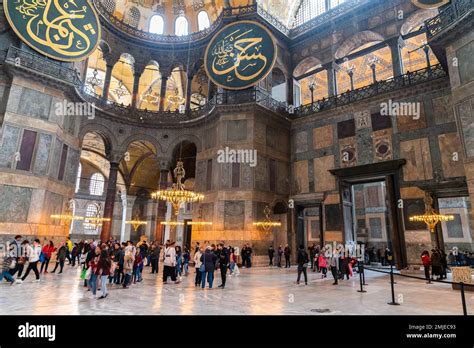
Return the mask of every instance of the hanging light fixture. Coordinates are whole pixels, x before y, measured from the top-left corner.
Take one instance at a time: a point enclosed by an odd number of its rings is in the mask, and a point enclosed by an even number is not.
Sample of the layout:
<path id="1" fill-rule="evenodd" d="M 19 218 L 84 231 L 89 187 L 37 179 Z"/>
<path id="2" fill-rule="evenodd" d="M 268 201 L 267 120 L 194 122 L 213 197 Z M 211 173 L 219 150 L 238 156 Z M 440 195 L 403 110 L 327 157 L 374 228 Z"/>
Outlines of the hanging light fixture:
<path id="1" fill-rule="evenodd" d="M 65 209 L 64 213 L 60 214 L 54 214 L 50 215 L 50 218 L 54 220 L 59 220 L 61 225 L 62 224 L 66 225 L 72 222 L 73 221 L 80 220 L 84 220 L 84 218 L 80 216 L 75 216 L 73 206 L 74 204 L 72 200 L 71 200 L 65 204 Z"/>
<path id="2" fill-rule="evenodd" d="M 133 220 L 129 220 L 124 223 L 131 225 L 135 233 L 141 225 L 142 226 L 149 224 L 146 222 L 148 221 L 140 220 L 140 219 L 137 215 Z"/>
<path id="3" fill-rule="evenodd" d="M 152 198 L 164 201 L 171 203 L 175 212 L 175 215 L 178 215 L 180 206 L 184 203 L 192 203 L 200 201 L 204 199 L 204 194 L 196 193 L 192 191 L 186 190 L 185 185 L 182 181 L 185 176 L 185 172 L 184 165 L 182 161 L 178 161 L 175 169 L 174 170 L 174 174 L 176 178 L 176 184 L 175 182 L 170 190 L 160 190 L 152 194 Z"/>
<path id="4" fill-rule="evenodd" d="M 410 216 L 408 221 L 415 222 L 424 222 L 428 226 L 429 230 L 433 233 L 435 232 L 435 228 L 438 223 L 442 221 L 454 221 L 454 215 L 445 215 L 436 213 L 432 206 L 433 204 L 433 199 L 430 194 L 426 193 L 424 200 L 425 204 L 425 214 L 421 215 Z"/>
<path id="5" fill-rule="evenodd" d="M 270 232 L 273 227 L 281 227 L 281 222 L 275 222 L 270 219 L 271 210 L 269 206 L 267 205 L 264 210 L 265 218 L 263 221 L 257 222 L 255 222 L 252 224 L 258 228 L 260 228 L 266 233 Z"/>

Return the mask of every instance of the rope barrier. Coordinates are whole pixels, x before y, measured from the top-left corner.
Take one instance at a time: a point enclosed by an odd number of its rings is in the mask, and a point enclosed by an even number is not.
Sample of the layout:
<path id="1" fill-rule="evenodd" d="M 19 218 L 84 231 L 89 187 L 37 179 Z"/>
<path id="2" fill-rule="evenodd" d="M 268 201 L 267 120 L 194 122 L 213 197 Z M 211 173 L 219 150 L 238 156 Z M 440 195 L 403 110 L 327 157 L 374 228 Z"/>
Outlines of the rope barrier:
<path id="1" fill-rule="evenodd" d="M 474 287 L 474 284 L 465 283 L 461 282 L 455 282 L 444 280 L 427 279 L 415 276 L 398 273 L 393 272 L 393 263 L 389 272 L 364 266 L 360 261 L 358 265 L 358 269 L 360 280 L 360 290 L 357 291 L 363 293 L 368 292 L 363 289 L 363 287 L 365 285 L 365 269 L 371 271 L 390 275 L 391 289 L 392 301 L 387 304 L 392 305 L 401 305 L 395 301 L 395 295 L 394 284 L 396 284 L 394 281 L 394 276 L 396 275 L 402 277 L 420 280 L 427 281 L 430 283 L 433 282 L 455 285 L 459 285 L 461 292 L 461 300 L 463 311 L 463 315 L 468 316 L 465 295 L 465 286 Z"/>

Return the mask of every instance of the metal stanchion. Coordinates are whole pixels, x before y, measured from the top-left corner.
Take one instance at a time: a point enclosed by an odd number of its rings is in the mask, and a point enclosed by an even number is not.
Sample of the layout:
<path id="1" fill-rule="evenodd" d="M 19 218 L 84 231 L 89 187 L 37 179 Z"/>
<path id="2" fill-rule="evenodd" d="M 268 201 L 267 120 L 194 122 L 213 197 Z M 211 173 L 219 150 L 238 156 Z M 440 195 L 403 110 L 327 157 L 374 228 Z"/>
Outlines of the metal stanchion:
<path id="1" fill-rule="evenodd" d="M 461 295 L 463 311 L 463 315 L 466 316 L 467 316 L 467 309 L 465 296 L 464 283 L 462 282 L 460 282 Z"/>
<path id="2" fill-rule="evenodd" d="M 389 256 L 390 264 L 390 274 L 391 288 L 392 298 L 392 302 L 388 303 L 390 305 L 401 305 L 395 301 L 395 297 L 394 282 L 393 265 L 392 258 L 393 257 Z"/>
<path id="3" fill-rule="evenodd" d="M 360 290 L 358 290 L 358 292 L 363 293 L 367 292 L 363 289 L 364 282 L 363 281 L 363 268 L 362 263 L 359 259 L 358 269 L 359 267 L 359 272 L 360 286 Z"/>

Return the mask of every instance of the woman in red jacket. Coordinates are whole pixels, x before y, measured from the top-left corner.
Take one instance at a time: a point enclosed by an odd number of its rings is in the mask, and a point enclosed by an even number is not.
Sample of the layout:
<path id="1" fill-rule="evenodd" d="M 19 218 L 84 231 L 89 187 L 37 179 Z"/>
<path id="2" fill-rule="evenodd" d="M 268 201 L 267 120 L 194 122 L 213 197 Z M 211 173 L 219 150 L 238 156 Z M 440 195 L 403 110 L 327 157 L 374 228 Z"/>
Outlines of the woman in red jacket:
<path id="1" fill-rule="evenodd" d="M 41 265 L 40 272 L 41 273 L 43 272 L 43 268 L 45 273 L 48 273 L 47 269 L 49 265 L 50 260 L 52 256 L 52 254 L 56 249 L 54 246 L 54 245 L 53 241 L 50 241 L 49 244 L 47 244 L 43 247 L 42 252 L 44 256 L 44 259 Z"/>
<path id="2" fill-rule="evenodd" d="M 424 267 L 425 277 L 427 279 L 427 283 L 431 283 L 430 276 L 430 268 L 431 262 L 429 252 L 426 250 L 422 252 L 421 256 L 421 260 Z"/>

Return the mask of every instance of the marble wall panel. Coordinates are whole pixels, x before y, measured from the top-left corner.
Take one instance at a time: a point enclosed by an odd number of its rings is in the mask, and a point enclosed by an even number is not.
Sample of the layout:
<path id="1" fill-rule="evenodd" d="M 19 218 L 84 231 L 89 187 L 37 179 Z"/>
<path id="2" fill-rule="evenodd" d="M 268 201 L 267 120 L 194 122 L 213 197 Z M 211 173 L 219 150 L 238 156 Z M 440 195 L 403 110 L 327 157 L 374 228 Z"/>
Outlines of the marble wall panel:
<path id="1" fill-rule="evenodd" d="M 295 191 L 297 194 L 302 193 L 308 193 L 309 191 L 308 165 L 308 161 L 298 161 L 294 163 L 294 179 Z"/>
<path id="2" fill-rule="evenodd" d="M 225 201 L 224 206 L 224 230 L 245 230 L 245 201 Z"/>
<path id="3" fill-rule="evenodd" d="M 47 134 L 39 134 L 39 138 L 38 142 L 37 149 L 34 166 L 33 167 L 33 173 L 46 176 L 49 162 L 49 158 L 51 150 L 52 142 L 53 139 L 51 135 Z M 79 157 L 75 160 L 79 161 Z"/>
<path id="4" fill-rule="evenodd" d="M 447 133 L 438 136 L 439 144 L 443 172 L 444 178 L 465 176 L 463 161 L 462 145 L 458 135 L 458 133 Z"/>
<path id="5" fill-rule="evenodd" d="M 412 131 L 416 129 L 426 128 L 427 123 L 426 122 L 426 117 L 423 102 L 414 100 L 408 101 L 402 100 L 404 101 L 396 101 L 403 103 L 419 103 L 419 108 L 420 112 L 419 119 L 415 119 L 414 115 L 404 115 L 396 116 L 398 128 L 399 133 L 405 132 Z M 384 116 L 387 117 L 389 116 Z"/>
<path id="6" fill-rule="evenodd" d="M 51 224 L 58 224 L 61 222 L 56 219 L 52 219 L 50 216 L 54 214 L 59 214 L 63 213 L 64 204 L 63 203 L 63 196 L 60 195 L 52 192 L 46 192 L 45 197 L 45 203 L 44 210 L 46 213 L 45 217 L 46 223 Z"/>
<path id="7" fill-rule="evenodd" d="M 230 141 L 242 141 L 247 140 L 247 133 L 248 135 L 247 126 L 247 120 L 237 120 L 233 121 L 227 121 L 227 140 Z"/>
<path id="8" fill-rule="evenodd" d="M 459 73 L 461 81 L 461 84 L 465 84 L 474 81 L 474 66 L 472 63 L 472 59 L 474 55 L 474 41 L 470 41 L 469 43 L 461 47 L 457 52 L 457 56 L 459 64 Z"/>
<path id="9" fill-rule="evenodd" d="M 67 157 L 65 173 L 65 182 L 70 183 L 68 184 L 73 184 L 76 182 L 78 166 L 80 159 L 80 151 L 69 147 L 69 149 Z"/>
<path id="10" fill-rule="evenodd" d="M 23 91 L 21 95 L 20 103 L 18 109 L 18 113 L 26 116 L 48 120 L 50 114 L 52 99 L 51 95 L 46 94 L 32 89 L 27 88 L 23 88 Z"/>
<path id="11" fill-rule="evenodd" d="M 5 185 L 0 185 L 0 222 L 12 222 L 19 223 L 27 221 L 31 198 L 33 189 L 29 188 Z"/>
<path id="12" fill-rule="evenodd" d="M 392 121 L 390 116 L 383 116 L 379 113 L 373 113 L 375 114 L 371 114 L 371 122 L 373 131 L 377 131 L 385 129 L 392 128 Z"/>
<path id="13" fill-rule="evenodd" d="M 439 125 L 446 123 L 455 122 L 455 118 L 454 113 L 452 102 L 452 98 L 449 94 L 445 96 L 440 97 L 432 99 L 433 108 L 435 123 Z"/>
<path id="14" fill-rule="evenodd" d="M 460 125 L 462 129 L 462 133 L 464 142 L 464 145 L 467 157 L 474 157 L 474 103 L 474 97 L 473 99 L 467 100 L 457 106 L 457 112 L 459 120 Z"/>
<path id="15" fill-rule="evenodd" d="M 321 149 L 333 146 L 334 142 L 334 140 L 333 125 L 329 125 L 325 126 L 316 128 L 313 129 L 313 148 L 316 149 Z"/>
<path id="16" fill-rule="evenodd" d="M 322 192 L 335 190 L 336 186 L 336 182 L 335 177 L 328 170 L 334 169 L 335 163 L 335 158 L 332 154 L 331 156 L 327 156 L 314 159 L 314 172 L 315 192 Z"/>
<path id="17" fill-rule="evenodd" d="M 205 149 L 209 149 L 214 147 L 216 146 L 217 136 L 217 127 L 213 127 L 206 130 L 204 136 L 204 145 Z"/>
<path id="18" fill-rule="evenodd" d="M 8 125 L 4 125 L 3 132 L 2 142 L 0 148 L 0 167 L 11 168 L 14 158 L 15 153 L 17 152 L 20 133 L 20 128 Z"/>
<path id="19" fill-rule="evenodd" d="M 219 179 L 220 183 L 219 187 L 224 189 L 232 187 L 231 186 L 231 170 L 232 164 L 230 163 L 219 163 L 220 173 L 220 177 Z"/>
<path id="20" fill-rule="evenodd" d="M 50 176 L 56 179 L 58 175 L 61 158 L 63 143 L 59 138 L 56 138 L 53 147 L 53 151 L 52 158 L 50 166 L 49 175 Z"/>
<path id="21" fill-rule="evenodd" d="M 276 180 L 277 178 L 276 189 L 277 193 L 281 194 L 285 194 L 288 193 L 289 189 L 289 172 L 288 163 L 284 162 L 277 161 Z"/>
<path id="22" fill-rule="evenodd" d="M 269 190 L 269 177 L 268 170 L 269 166 L 268 163 L 268 159 L 262 156 L 258 155 L 258 163 L 254 170 L 255 172 L 255 189 L 259 190 L 263 190 L 265 191 Z"/>
<path id="23" fill-rule="evenodd" d="M 299 132 L 294 135 L 294 151 L 297 153 L 302 153 L 308 151 L 308 135 L 306 131 L 301 131 L 303 132 Z"/>
<path id="24" fill-rule="evenodd" d="M 330 205 L 325 205 L 324 209 L 325 213 L 325 222 L 326 226 L 325 230 L 328 231 L 342 231 L 343 225 L 342 220 L 343 222 L 343 218 L 340 204 L 328 204 Z"/>
<path id="25" fill-rule="evenodd" d="M 355 136 L 355 132 L 356 128 L 355 126 L 355 122 L 354 118 L 349 120 L 343 121 L 338 123 L 337 126 L 338 139 L 343 139 Z"/>
<path id="26" fill-rule="evenodd" d="M 242 164 L 241 167 L 241 178 L 240 180 L 242 189 L 252 189 L 253 187 L 253 169 L 250 165 L 246 164 Z"/>
<path id="27" fill-rule="evenodd" d="M 196 177 L 195 188 L 197 192 L 201 192 L 206 191 L 206 174 L 207 160 L 200 160 L 202 161 L 197 161 L 196 168 Z"/>
<path id="28" fill-rule="evenodd" d="M 423 138 L 401 142 L 400 145 L 400 157 L 406 159 L 407 163 L 403 168 L 403 176 L 405 181 L 429 180 L 433 178 L 433 173 L 429 142 L 427 138 Z"/>

